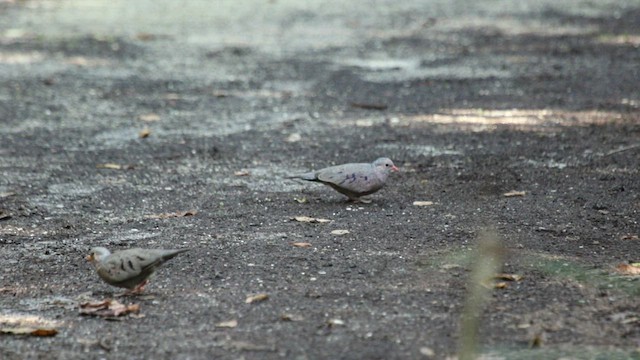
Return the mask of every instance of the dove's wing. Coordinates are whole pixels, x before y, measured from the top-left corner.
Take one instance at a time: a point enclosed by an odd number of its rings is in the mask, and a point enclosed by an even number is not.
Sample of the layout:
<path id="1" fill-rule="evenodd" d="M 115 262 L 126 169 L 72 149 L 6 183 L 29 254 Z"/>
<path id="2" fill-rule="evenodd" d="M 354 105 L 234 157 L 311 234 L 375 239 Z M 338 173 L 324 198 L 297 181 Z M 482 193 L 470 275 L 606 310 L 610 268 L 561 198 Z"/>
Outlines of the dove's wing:
<path id="1" fill-rule="evenodd" d="M 112 254 L 100 264 L 98 271 L 111 282 L 117 283 L 122 282 L 140 275 L 144 272 L 152 271 L 156 267 L 162 262 L 162 258 L 157 255 L 154 251 L 139 249 L 129 249 Z"/>
<path id="2" fill-rule="evenodd" d="M 180 253 L 187 251 L 187 249 L 174 250 L 146 249 L 135 248 L 118 252 L 112 254 L 99 266 L 98 271 L 105 279 L 112 283 L 120 283 L 140 276 L 145 277 L 151 275 L 158 266 Z"/>
<path id="3" fill-rule="evenodd" d="M 323 169 L 317 171 L 317 178 L 321 181 L 335 186 L 353 193 L 364 193 L 380 187 L 380 180 L 376 175 L 371 165 L 367 163 L 353 163 L 334 166 Z"/>

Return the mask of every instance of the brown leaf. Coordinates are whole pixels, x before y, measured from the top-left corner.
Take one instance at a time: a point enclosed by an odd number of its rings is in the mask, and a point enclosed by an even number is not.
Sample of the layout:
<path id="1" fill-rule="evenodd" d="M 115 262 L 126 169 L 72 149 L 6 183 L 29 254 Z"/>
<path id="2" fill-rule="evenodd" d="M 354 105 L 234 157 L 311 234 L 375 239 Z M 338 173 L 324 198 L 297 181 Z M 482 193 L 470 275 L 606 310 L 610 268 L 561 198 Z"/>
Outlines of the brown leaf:
<path id="1" fill-rule="evenodd" d="M 140 309 L 140 304 L 132 304 L 126 305 L 119 302 L 117 300 L 107 299 L 107 300 L 95 302 L 86 302 L 80 304 L 80 315 L 86 315 L 104 317 L 108 318 L 111 317 L 116 317 L 133 313 L 138 313 Z"/>
<path id="2" fill-rule="evenodd" d="M 251 173 L 247 170 L 241 170 L 234 172 L 234 175 L 237 176 L 249 176 L 250 174 Z"/>
<path id="3" fill-rule="evenodd" d="M 151 130 L 147 127 L 144 128 L 144 129 L 139 132 L 139 138 L 146 138 L 150 136 L 151 132 Z"/>
<path id="4" fill-rule="evenodd" d="M 509 192 L 503 194 L 504 197 L 519 197 L 527 195 L 525 191 L 519 191 L 513 190 Z"/>
<path id="5" fill-rule="evenodd" d="M 620 273 L 624 275 L 640 275 L 640 263 L 634 263 L 630 264 L 620 264 L 616 266 L 616 270 Z"/>
<path id="6" fill-rule="evenodd" d="M 165 219 L 169 218 L 182 217 L 194 216 L 198 213 L 197 212 L 196 210 L 190 210 L 186 211 L 180 211 L 173 213 L 165 213 L 146 215 L 145 218 L 150 219 Z"/>
<path id="7" fill-rule="evenodd" d="M 145 114 L 142 114 L 138 116 L 138 119 L 145 122 L 153 122 L 158 121 L 161 119 L 159 115 L 156 113 L 149 113 Z"/>
<path id="8" fill-rule="evenodd" d="M 144 41 L 148 41 L 155 40 L 157 37 L 158 36 L 150 33 L 142 32 L 140 32 L 136 34 L 136 38 L 139 40 Z"/>
<path id="9" fill-rule="evenodd" d="M 257 302 L 261 302 L 266 300 L 269 298 L 268 294 L 264 293 L 259 293 L 261 294 L 252 295 L 247 297 L 245 301 L 245 303 L 249 304 Z"/>
<path id="10" fill-rule="evenodd" d="M 234 320 L 225 321 L 217 323 L 215 326 L 219 328 L 233 328 L 237 327 L 238 323 L 237 320 L 233 319 Z"/>
<path id="11" fill-rule="evenodd" d="M 303 248 L 311 247 L 312 245 L 311 243 L 305 242 L 296 242 L 292 243 L 293 246 Z"/>
<path id="12" fill-rule="evenodd" d="M 499 289 L 503 289 L 508 287 L 508 284 L 505 282 L 498 282 L 494 284 L 494 288 Z"/>
<path id="13" fill-rule="evenodd" d="M 332 221 L 328 219 L 319 218 L 315 218 L 304 216 L 296 216 L 291 219 L 299 222 L 310 223 L 326 223 Z"/>
<path id="14" fill-rule="evenodd" d="M 502 273 L 494 276 L 494 279 L 500 280 L 513 281 L 519 281 L 523 279 L 523 276 L 516 274 L 510 274 Z"/>
<path id="15" fill-rule="evenodd" d="M 59 332 L 53 328 L 44 328 L 22 327 L 18 327 L 16 328 L 0 328 L 0 334 L 21 335 L 28 335 L 42 337 L 47 337 L 54 336 Z"/>
<path id="16" fill-rule="evenodd" d="M 638 235 L 626 234 L 628 235 L 623 235 L 621 238 L 621 240 L 640 240 L 640 237 Z"/>
<path id="17" fill-rule="evenodd" d="M 31 332 L 31 336 L 46 337 L 54 336 L 59 332 L 55 329 L 51 328 L 40 328 Z"/>

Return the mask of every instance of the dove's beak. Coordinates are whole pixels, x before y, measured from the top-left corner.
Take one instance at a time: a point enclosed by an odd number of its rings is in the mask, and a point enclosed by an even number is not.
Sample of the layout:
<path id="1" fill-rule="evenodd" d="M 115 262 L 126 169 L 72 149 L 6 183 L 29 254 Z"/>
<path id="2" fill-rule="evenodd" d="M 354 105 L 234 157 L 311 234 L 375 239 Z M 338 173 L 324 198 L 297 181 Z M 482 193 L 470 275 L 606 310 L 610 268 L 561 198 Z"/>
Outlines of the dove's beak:
<path id="1" fill-rule="evenodd" d="M 393 171 L 399 171 L 399 168 L 398 167 L 394 165 L 392 168 Z"/>

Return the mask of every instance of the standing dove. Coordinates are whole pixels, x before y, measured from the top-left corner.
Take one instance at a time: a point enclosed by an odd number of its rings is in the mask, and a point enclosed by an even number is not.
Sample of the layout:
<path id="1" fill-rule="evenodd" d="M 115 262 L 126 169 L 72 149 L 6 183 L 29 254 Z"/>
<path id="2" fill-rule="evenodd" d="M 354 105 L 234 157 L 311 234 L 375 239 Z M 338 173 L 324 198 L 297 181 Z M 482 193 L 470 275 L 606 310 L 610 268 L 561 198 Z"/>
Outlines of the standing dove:
<path id="1" fill-rule="evenodd" d="M 150 277 L 160 265 L 181 253 L 188 251 L 188 249 L 167 250 L 159 249 L 149 249 L 135 248 L 112 253 L 107 249 L 103 247 L 93 247 L 86 259 L 93 264 L 99 276 L 107 283 L 114 286 L 129 289 L 125 294 L 133 294 L 142 292 Z"/>
<path id="2" fill-rule="evenodd" d="M 391 171 L 397 171 L 399 170 L 389 158 L 381 157 L 370 163 L 351 163 L 333 166 L 318 170 L 298 175 L 290 176 L 287 178 L 319 182 L 329 186 L 348 197 L 351 201 L 368 203 L 369 200 L 360 199 L 360 197 L 374 193 L 382 188 Z"/>

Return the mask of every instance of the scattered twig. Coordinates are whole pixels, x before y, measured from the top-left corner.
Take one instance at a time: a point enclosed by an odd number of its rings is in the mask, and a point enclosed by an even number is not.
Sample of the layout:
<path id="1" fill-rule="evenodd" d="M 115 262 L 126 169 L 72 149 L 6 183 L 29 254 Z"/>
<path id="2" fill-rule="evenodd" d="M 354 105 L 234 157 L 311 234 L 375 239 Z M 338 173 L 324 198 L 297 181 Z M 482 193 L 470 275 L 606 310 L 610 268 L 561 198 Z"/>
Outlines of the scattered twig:
<path id="1" fill-rule="evenodd" d="M 636 144 L 624 147 L 614 150 L 610 151 L 604 155 L 602 156 L 605 157 L 606 157 L 622 152 L 635 149 L 638 148 L 640 148 L 640 143 Z"/>

